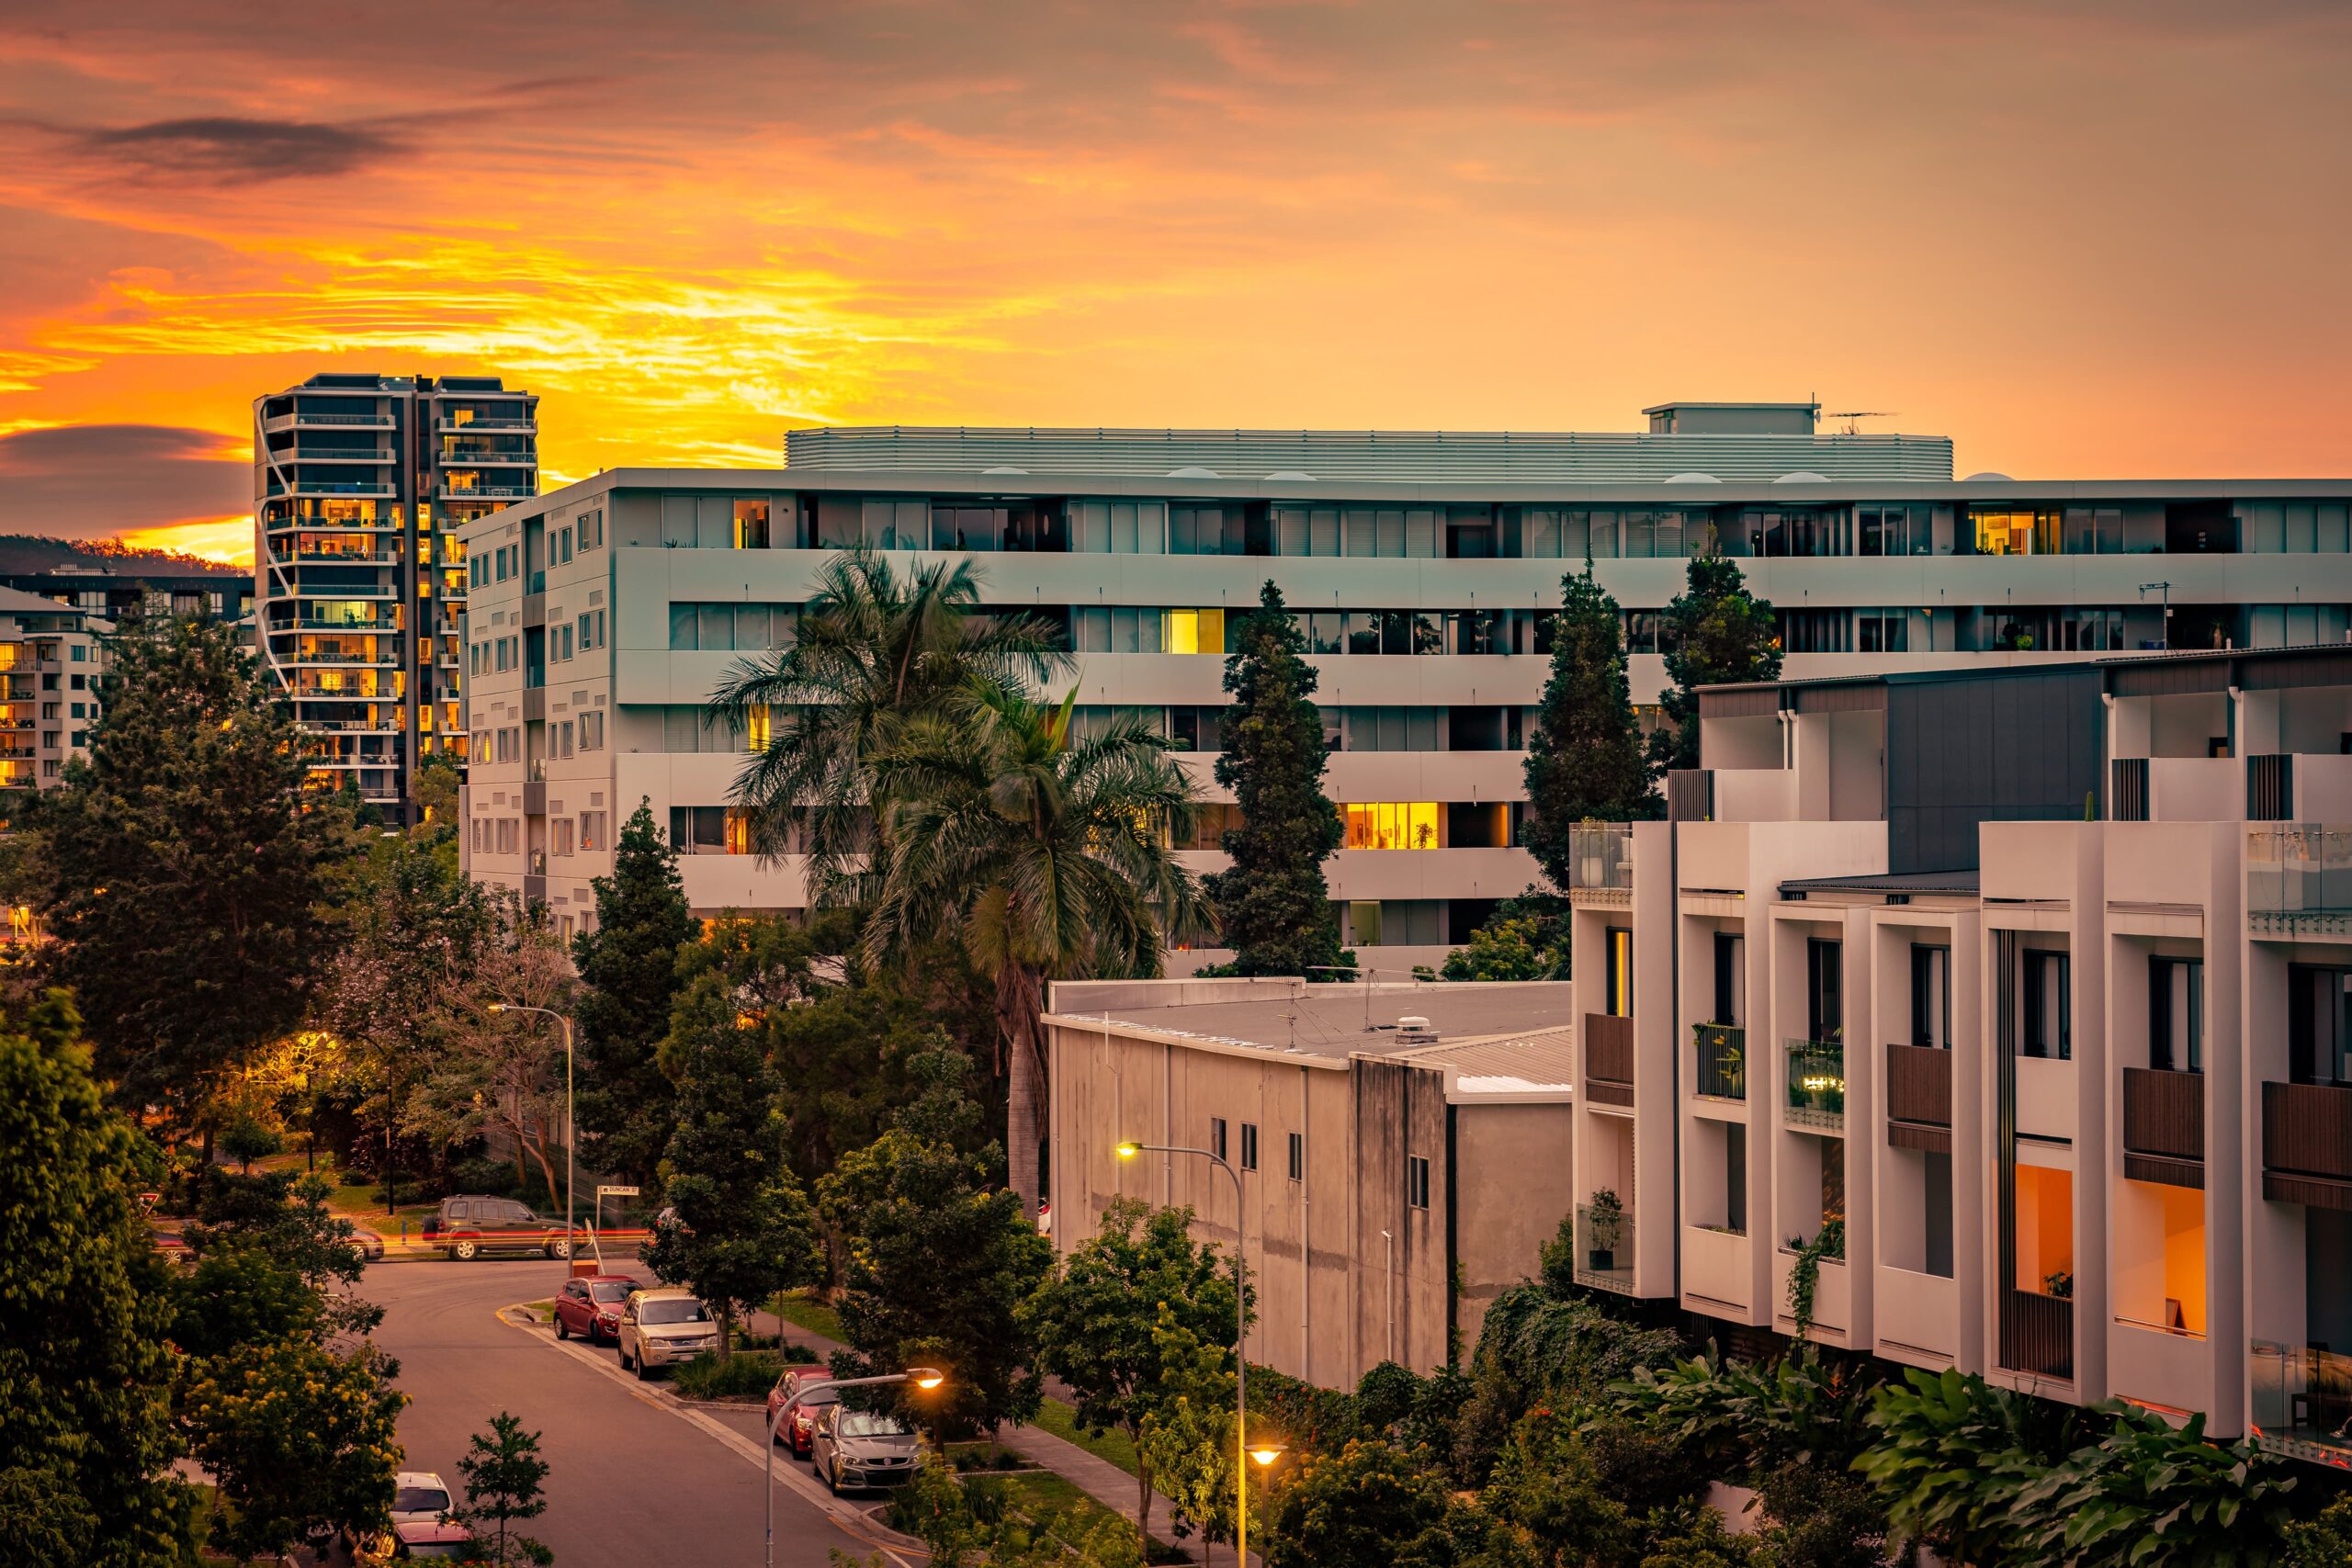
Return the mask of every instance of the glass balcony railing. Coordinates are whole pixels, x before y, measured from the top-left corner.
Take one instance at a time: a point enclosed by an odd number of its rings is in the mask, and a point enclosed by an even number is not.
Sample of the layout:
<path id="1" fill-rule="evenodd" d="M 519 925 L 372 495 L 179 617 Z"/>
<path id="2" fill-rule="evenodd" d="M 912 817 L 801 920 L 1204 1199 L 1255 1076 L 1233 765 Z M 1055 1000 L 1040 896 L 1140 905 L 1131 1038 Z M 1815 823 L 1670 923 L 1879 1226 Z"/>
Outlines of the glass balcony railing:
<path id="1" fill-rule="evenodd" d="M 1792 1039 L 1787 1043 L 1788 1063 L 1787 1097 L 1784 1120 L 1791 1125 L 1843 1129 L 1845 1081 L 1842 1043 Z"/>
<path id="2" fill-rule="evenodd" d="M 1588 823 L 1570 828 L 1570 891 L 1604 891 L 1630 893 L 1633 874 L 1632 827 L 1626 823 Z"/>
<path id="3" fill-rule="evenodd" d="M 1694 1025 L 1697 1060 L 1694 1086 L 1697 1094 L 1720 1099 L 1745 1100 L 1747 1085 L 1744 1028 L 1740 1025 L 1708 1022 Z"/>
<path id="4" fill-rule="evenodd" d="M 1578 1205 L 1576 1212 L 1576 1251 L 1574 1273 L 1577 1282 L 1592 1288 L 1630 1294 L 1634 1292 L 1634 1222 L 1632 1214 L 1613 1206 L 1600 1210 L 1589 1204 Z"/>
<path id="5" fill-rule="evenodd" d="M 2251 1411 L 2255 1435 L 2261 1447 L 2273 1452 L 2342 1467 L 2352 1466 L 2352 1358 L 2307 1345 L 2285 1344 L 2256 1339 L 2250 1342 Z"/>
<path id="6" fill-rule="evenodd" d="M 2259 823 L 2247 826 L 2247 915 L 2249 930 L 2256 934 L 2352 933 L 2352 826 L 2303 823 Z"/>

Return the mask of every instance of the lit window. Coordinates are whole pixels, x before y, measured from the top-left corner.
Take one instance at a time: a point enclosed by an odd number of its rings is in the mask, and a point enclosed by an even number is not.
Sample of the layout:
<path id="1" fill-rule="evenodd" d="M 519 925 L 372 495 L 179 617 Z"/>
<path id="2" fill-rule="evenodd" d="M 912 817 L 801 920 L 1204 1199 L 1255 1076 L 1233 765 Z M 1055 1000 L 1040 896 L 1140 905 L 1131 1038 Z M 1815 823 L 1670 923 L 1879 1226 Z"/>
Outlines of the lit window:
<path id="1" fill-rule="evenodd" d="M 1171 653 L 1223 653 L 1225 649 L 1224 610 L 1205 607 L 1202 609 L 1170 609 L 1165 613 L 1163 650 Z"/>
<path id="2" fill-rule="evenodd" d="M 769 707 L 765 705 L 754 705 L 749 709 L 746 728 L 747 750 L 752 753 L 765 752 L 771 742 L 772 729 Z"/>
<path id="3" fill-rule="evenodd" d="M 1344 808 L 1347 848 L 1386 850 L 1443 848 L 1440 807 L 1434 802 L 1393 802 L 1347 805 Z"/>

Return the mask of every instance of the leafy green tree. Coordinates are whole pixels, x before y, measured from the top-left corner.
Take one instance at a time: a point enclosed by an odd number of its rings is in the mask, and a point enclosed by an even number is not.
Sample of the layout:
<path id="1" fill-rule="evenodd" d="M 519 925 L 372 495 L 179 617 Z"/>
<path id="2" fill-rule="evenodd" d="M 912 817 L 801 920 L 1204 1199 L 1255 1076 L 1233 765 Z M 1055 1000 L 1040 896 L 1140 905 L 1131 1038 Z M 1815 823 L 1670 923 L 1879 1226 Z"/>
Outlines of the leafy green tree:
<path id="1" fill-rule="evenodd" d="M 1440 973 L 1448 981 L 1532 981 L 1552 977 L 1562 961 L 1562 955 L 1545 943 L 1542 925 L 1532 918 L 1493 920 L 1473 931 L 1469 943 L 1449 953 Z"/>
<path id="2" fill-rule="evenodd" d="M 1524 842 L 1556 889 L 1569 887 L 1570 829 L 1589 818 L 1620 822 L 1657 814 L 1630 693 L 1622 610 L 1598 581 L 1589 558 L 1582 572 L 1562 578 L 1563 604 L 1551 622 L 1552 664 L 1530 735 L 1523 772 L 1530 809 Z"/>
<path id="3" fill-rule="evenodd" d="M 582 987 L 575 1006 L 577 1120 L 601 1166 L 634 1184 L 649 1184 L 668 1141 L 673 1118 L 674 1086 L 656 1058 L 679 985 L 679 954 L 697 933 L 678 872 L 676 851 L 654 819 L 649 802 L 642 800 L 618 834 L 613 874 L 594 879 L 597 915 L 592 927 L 572 938 L 572 956 Z"/>
<path id="4" fill-rule="evenodd" d="M 733 1323 L 752 1303 L 820 1278 L 821 1264 L 811 1205 L 786 1161 L 786 1123 L 775 1109 L 776 1084 L 757 1028 L 747 1020 L 729 968 L 707 956 L 708 948 L 735 940 L 722 931 L 703 945 L 699 972 L 677 998 L 662 1055 L 677 1080 L 675 1125 L 659 1169 L 667 1214 L 643 1249 L 645 1261 L 667 1282 L 690 1284 L 719 1317 L 719 1359 L 730 1357 Z"/>
<path id="5" fill-rule="evenodd" d="M 1698 688 L 1712 684 L 1778 680 L 1781 670 L 1781 652 L 1773 606 L 1750 595 L 1736 562 L 1711 552 L 1690 560 L 1686 591 L 1668 604 L 1661 631 L 1666 672 L 1670 684 L 1662 698 L 1667 725 L 1650 736 L 1650 763 L 1659 771 L 1697 769 L 1700 765 Z"/>
<path id="6" fill-rule="evenodd" d="M 1035 1341 L 1038 1371 L 1061 1381 L 1074 1397 L 1078 1424 L 1097 1434 L 1116 1428 L 1137 1446 L 1138 1519 L 1149 1517 L 1154 1475 L 1141 1440 L 1146 1422 L 1166 1392 L 1162 1377 L 1166 1351 L 1154 1338 L 1163 1305 L 1174 1315 L 1171 1326 L 1196 1346 L 1217 1347 L 1228 1343 L 1236 1326 L 1234 1286 L 1230 1275 L 1219 1271 L 1216 1248 L 1193 1241 L 1191 1208 L 1156 1208 L 1136 1199 L 1117 1198 L 1106 1208 L 1095 1235 L 1080 1244 L 1023 1309 L 1023 1324 Z"/>
<path id="7" fill-rule="evenodd" d="M 963 1090 L 970 1065 L 960 1052 L 940 1048 L 909 1064 L 926 1091 L 898 1115 L 895 1126 L 865 1149 L 849 1155 L 818 1185 L 819 1208 L 829 1229 L 849 1239 L 840 1314 L 854 1370 L 863 1376 L 931 1364 L 947 1372 L 947 1386 L 910 1406 L 939 1430 L 975 1425 L 989 1429 L 1033 1416 L 1040 1392 L 1021 1311 L 1051 1270 L 1051 1247 L 1027 1220 L 1015 1192 L 989 1187 L 989 1171 L 1002 1155 L 994 1145 L 976 1156 L 962 1150 L 979 1111 Z"/>
<path id="8" fill-rule="evenodd" d="M 889 824 L 875 820 L 886 795 L 873 771 L 875 759 L 898 746 L 917 716 L 957 715 L 977 700 L 1005 702 L 1069 667 L 1059 633 L 1038 618 L 981 611 L 979 573 L 970 559 L 903 568 L 879 550 L 859 546 L 829 558 L 799 615 L 793 645 L 763 660 L 740 660 L 708 700 L 707 716 L 754 736 L 764 721 L 769 739 L 755 749 L 731 788 L 738 817 L 752 849 L 764 857 L 805 852 L 818 904 L 858 903 L 887 873 L 890 852 Z"/>
<path id="9" fill-rule="evenodd" d="M 517 1526 L 542 1514 L 548 1506 L 540 1491 L 549 1467 L 539 1456 L 539 1434 L 524 1430 L 518 1418 L 503 1410 L 492 1417 L 488 1431 L 472 1435 L 468 1454 L 458 1461 L 467 1500 L 451 1517 L 469 1529 L 472 1536 L 464 1561 L 506 1568 L 553 1563 L 553 1551 L 538 1540 L 520 1533 Z"/>
<path id="10" fill-rule="evenodd" d="M 924 716 L 907 726 L 902 741 L 873 762 L 873 777 L 892 852 L 860 945 L 867 964 L 880 969 L 929 951 L 940 931 L 958 931 L 976 967 L 993 977 L 1000 1032 L 1009 1050 L 1008 1166 L 1010 1184 L 1025 1212 L 1039 1195 L 1040 1111 L 1048 1075 L 1041 1018 L 1046 981 L 1084 976 L 1151 976 L 1160 972 L 1163 943 L 1207 929 L 1210 916 L 1196 879 L 1174 859 L 1164 829 L 1189 824 L 1194 789 L 1157 736 L 1136 716 L 1120 716 L 1087 739 L 1070 735 L 1075 692 L 1055 709 L 1015 697 L 989 695 L 960 720 Z"/>
<path id="11" fill-rule="evenodd" d="M 412 840 L 395 843 L 347 905 L 345 935 L 327 988 L 327 1017 L 347 1054 L 349 1077 L 362 1096 L 358 1109 L 364 1122 L 373 1122 L 384 1153 L 387 1213 L 396 1208 L 399 1134 L 416 1121 L 416 1097 L 445 1043 L 450 998 L 476 973 L 497 926 L 492 906 L 483 892 L 433 847 Z"/>
<path id="12" fill-rule="evenodd" d="M 2340 1568 L 2352 1562 L 2352 1494 L 2340 1494 L 2314 1517 L 2288 1525 L 2283 1533 L 2284 1551 L 2283 1568 Z"/>
<path id="13" fill-rule="evenodd" d="M 2041 1561 L 2030 1543 L 2033 1520 L 2018 1508 L 2024 1489 L 2046 1476 L 2082 1434 L 2081 1415 L 1950 1370 L 1939 1374 L 1907 1368 L 1901 1380 L 1878 1386 L 1867 1417 L 1878 1438 L 1854 1460 L 1854 1468 L 1876 1486 L 1897 1542 L 1925 1540 L 1951 1561 L 1989 1564 Z"/>
<path id="14" fill-rule="evenodd" d="M 1456 1427 L 1454 1465 L 1464 1484 L 1481 1483 L 1515 1427 L 1532 1408 L 1581 1409 L 1599 1405 L 1612 1386 L 1635 1375 L 1637 1369 L 1668 1364 L 1679 1345 L 1671 1330 L 1645 1328 L 1609 1315 L 1570 1283 L 1563 1290 L 1528 1283 L 1504 1291 L 1489 1304 L 1471 1363 L 1472 1393 Z"/>
<path id="15" fill-rule="evenodd" d="M 1327 749 L 1320 712 L 1312 699 L 1319 676 L 1305 658 L 1306 639 L 1275 583 L 1267 581 L 1257 607 L 1232 625 L 1233 650 L 1226 661 L 1223 684 L 1232 700 L 1224 716 L 1223 748 L 1216 765 L 1216 782 L 1235 792 L 1242 825 L 1223 834 L 1223 847 L 1234 863 L 1208 880 L 1227 945 L 1236 950 L 1230 972 L 1243 976 L 1307 976 L 1343 963 L 1336 915 L 1322 864 L 1341 844 L 1345 833 L 1338 809 L 1322 791 Z"/>
<path id="16" fill-rule="evenodd" d="M 2065 1562 L 2089 1568 L 2265 1568 L 2278 1561 L 2288 1523 L 2288 1495 L 2296 1485 L 2285 1464 L 2244 1439 L 2222 1445 L 2204 1438 L 2205 1415 L 2194 1413 L 2179 1429 L 2153 1413 L 2117 1402 L 2107 1408 L 2110 1429 L 2097 1442 L 2080 1447 L 2017 1495 L 2018 1511 L 2027 1524 L 2028 1561 Z"/>
<path id="17" fill-rule="evenodd" d="M 1402 1549 L 1441 1524 L 1447 1512 L 1447 1496 L 1442 1480 L 1413 1456 L 1384 1439 L 1352 1440 L 1335 1454 L 1310 1453 L 1299 1459 L 1297 1473 L 1281 1487 L 1273 1501 L 1264 1553 L 1265 1568 L 1356 1568 L 1362 1564 L 1396 1561 Z"/>
<path id="18" fill-rule="evenodd" d="M 303 1024 L 332 948 L 323 905 L 334 863 L 348 848 L 333 809 L 302 804 L 303 743 L 231 628 L 207 618 L 131 622 L 116 639 L 97 686 L 102 713 L 90 732 L 90 750 L 31 811 L 49 879 L 40 904 L 54 942 L 43 954 L 51 973 L 78 997 L 100 1074 L 123 1106 L 157 1106 L 178 1126 L 195 1125 L 229 1068 Z"/>
<path id="19" fill-rule="evenodd" d="M 340 1351 L 298 1337 L 237 1344 L 221 1355 L 193 1364 L 182 1403 L 193 1456 L 211 1472 L 232 1512 L 215 1513 L 209 1541 L 245 1557 L 287 1551 L 317 1535 L 340 1530 L 362 1536 L 389 1529 L 394 1481 L 403 1453 L 396 1437 L 397 1416 L 407 1398 L 390 1386 L 396 1368 L 369 1342 Z"/>
<path id="20" fill-rule="evenodd" d="M 118 1568 L 175 1561 L 190 1541 L 183 1492 L 168 1472 L 181 1448 L 170 1419 L 170 1268 L 155 1247 L 134 1196 L 161 1174 L 151 1147 L 125 1120 L 103 1107 L 74 1014 L 61 992 L 52 992 L 23 1017 L 0 1023 L 0 1558 L 11 1562 L 70 1562 Z M 36 1548 L 61 1540 L 82 1542 L 73 1554 L 48 1555 Z"/>

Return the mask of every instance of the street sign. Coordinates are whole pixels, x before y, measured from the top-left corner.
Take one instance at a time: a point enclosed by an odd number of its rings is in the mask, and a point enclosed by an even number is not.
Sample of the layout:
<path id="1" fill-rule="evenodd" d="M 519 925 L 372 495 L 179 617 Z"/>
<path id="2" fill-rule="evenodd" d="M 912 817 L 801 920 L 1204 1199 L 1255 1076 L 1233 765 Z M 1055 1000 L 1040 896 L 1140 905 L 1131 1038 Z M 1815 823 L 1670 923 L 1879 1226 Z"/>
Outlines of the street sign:
<path id="1" fill-rule="evenodd" d="M 640 1195 L 640 1188 L 634 1186 L 621 1186 L 601 1185 L 596 1189 L 600 1198 L 606 1196 L 637 1197 Z"/>

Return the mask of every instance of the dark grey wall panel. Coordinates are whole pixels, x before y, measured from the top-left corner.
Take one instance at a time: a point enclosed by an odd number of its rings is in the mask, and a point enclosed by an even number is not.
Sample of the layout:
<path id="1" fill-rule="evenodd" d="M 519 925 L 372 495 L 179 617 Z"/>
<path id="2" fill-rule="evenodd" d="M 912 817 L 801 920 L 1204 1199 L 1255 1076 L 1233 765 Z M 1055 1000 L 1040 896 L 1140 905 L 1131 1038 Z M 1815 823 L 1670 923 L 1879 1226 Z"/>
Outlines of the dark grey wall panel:
<path id="1" fill-rule="evenodd" d="M 2086 794 L 2097 790 L 2101 755 L 2100 676 L 2095 669 L 2060 668 L 2050 671 L 1889 683 L 1886 739 L 1890 872 L 1959 870 L 1978 864 L 1978 827 L 1986 820 L 2078 820 Z"/>

